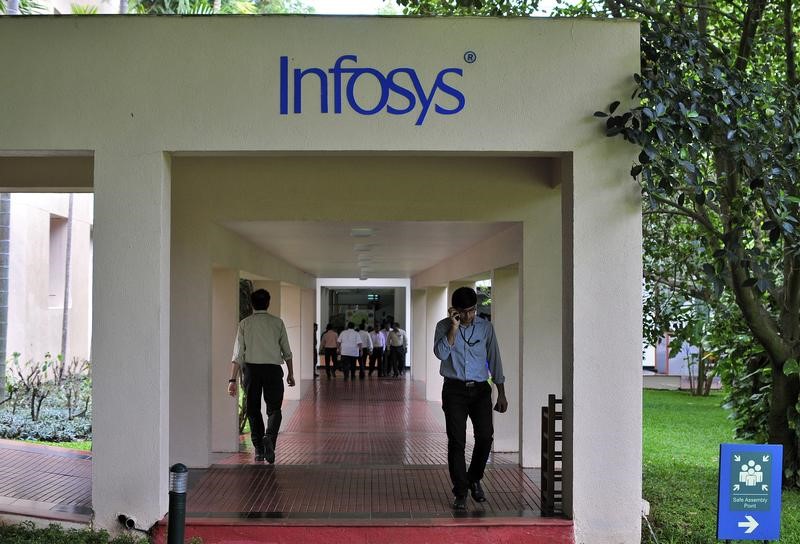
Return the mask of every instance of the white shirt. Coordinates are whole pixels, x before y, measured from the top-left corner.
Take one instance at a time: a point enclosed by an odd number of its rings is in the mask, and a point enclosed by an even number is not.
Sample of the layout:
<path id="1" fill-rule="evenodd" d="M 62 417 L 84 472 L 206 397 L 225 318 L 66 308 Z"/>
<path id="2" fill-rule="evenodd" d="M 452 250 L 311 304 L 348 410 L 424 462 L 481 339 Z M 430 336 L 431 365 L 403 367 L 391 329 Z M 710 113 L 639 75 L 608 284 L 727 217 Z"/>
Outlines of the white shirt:
<path id="1" fill-rule="evenodd" d="M 404 330 L 399 329 L 395 332 L 393 329 L 389 334 L 388 342 L 390 346 L 395 347 L 400 347 L 407 346 L 406 334 Z"/>
<path id="2" fill-rule="evenodd" d="M 345 356 L 358 357 L 361 355 L 361 348 L 362 342 L 360 334 L 353 329 L 345 329 L 339 336 L 338 340 L 341 355 Z"/>
<path id="3" fill-rule="evenodd" d="M 362 331 L 358 331 L 361 338 L 362 349 L 367 349 L 371 351 L 373 349 L 373 345 L 372 341 L 370 337 L 370 333 L 364 330 L 360 330 Z"/>

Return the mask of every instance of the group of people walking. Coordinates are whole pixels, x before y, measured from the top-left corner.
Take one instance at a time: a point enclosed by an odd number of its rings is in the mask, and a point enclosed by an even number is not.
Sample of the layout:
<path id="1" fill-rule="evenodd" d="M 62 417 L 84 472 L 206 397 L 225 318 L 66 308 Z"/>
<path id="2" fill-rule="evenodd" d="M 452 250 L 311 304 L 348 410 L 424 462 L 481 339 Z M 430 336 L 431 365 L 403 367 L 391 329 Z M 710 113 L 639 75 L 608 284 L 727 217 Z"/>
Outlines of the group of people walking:
<path id="1" fill-rule="evenodd" d="M 395 322 L 386 321 L 378 327 L 366 326 L 365 322 L 356 327 L 353 322 L 348 322 L 346 328 L 339 332 L 329 323 L 320 340 L 320 354 L 324 354 L 326 375 L 328 379 L 335 376 L 337 368 L 341 368 L 344 374 L 344 379 L 355 379 L 356 369 L 359 368 L 359 378 L 364 379 L 366 375 L 372 376 L 376 370 L 379 377 L 402 376 L 405 372 L 405 360 L 408 343 L 407 333 Z"/>
<path id="2" fill-rule="evenodd" d="M 452 505 L 454 510 L 466 510 L 468 493 L 477 502 L 486 502 L 487 496 L 481 484 L 493 440 L 492 410 L 503 414 L 508 408 L 504 385 L 505 381 L 499 348 L 492 323 L 477 314 L 478 298 L 473 288 L 463 287 L 454 291 L 448 315 L 436 324 L 433 351 L 440 362 L 440 374 L 443 378 L 442 401 L 447 435 L 448 465 L 454 499 Z M 286 382 L 290 387 L 295 386 L 292 358 L 285 325 L 281 319 L 266 312 L 270 302 L 270 294 L 261 288 L 250 296 L 255 313 L 239 323 L 231 363 L 231 376 L 228 383 L 228 393 L 235 398 L 240 374 L 247 399 L 246 405 L 256 460 L 274 463 L 276 442 L 281 423 L 281 407 L 283 399 L 283 363 L 287 366 Z M 357 329 L 351 321 L 339 335 L 329 324 L 320 341 L 325 355 L 327 376 L 331 378 L 335 372 L 336 355 L 341 355 L 345 378 L 355 379 L 356 361 L 360 362 L 360 377 L 364 378 L 368 356 L 370 360 L 369 375 L 377 370 L 379 376 L 399 376 L 404 372 L 407 336 L 397 323 L 383 323 L 379 329 L 361 326 Z M 468 468 L 465 458 L 467 420 L 473 421 L 474 447 Z M 266 401 L 268 421 L 265 427 L 261 412 L 261 395 Z M 496 403 L 492 405 L 492 385 L 497 391 Z"/>

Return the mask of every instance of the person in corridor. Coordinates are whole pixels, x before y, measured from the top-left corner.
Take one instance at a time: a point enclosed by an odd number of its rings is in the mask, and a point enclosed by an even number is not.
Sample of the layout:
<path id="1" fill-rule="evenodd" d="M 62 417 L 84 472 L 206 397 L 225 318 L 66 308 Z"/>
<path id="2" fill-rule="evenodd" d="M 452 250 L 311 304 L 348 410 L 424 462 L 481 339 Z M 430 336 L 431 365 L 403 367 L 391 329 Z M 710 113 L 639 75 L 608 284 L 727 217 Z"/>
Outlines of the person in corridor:
<path id="1" fill-rule="evenodd" d="M 355 330 L 353 322 L 348 322 L 347 327 L 338 337 L 339 350 L 341 357 L 344 376 L 345 381 L 349 377 L 355 380 L 355 375 L 356 363 L 361 354 L 362 346 L 362 342 L 360 334 Z"/>
<path id="2" fill-rule="evenodd" d="M 448 466 L 454 494 L 453 509 L 465 510 L 468 490 L 476 502 L 486 502 L 486 496 L 481 484 L 493 440 L 492 405 L 492 382 L 497 387 L 497 401 L 493 409 L 500 413 L 506 412 L 508 405 L 504 388 L 505 379 L 494 329 L 491 322 L 477 316 L 477 293 L 469 287 L 461 287 L 453 292 L 448 317 L 438 322 L 435 330 L 433 352 L 440 361 L 440 373 L 444 378 L 442 394 L 442 408 L 444 412 L 448 442 Z M 468 418 L 472 420 L 474 432 L 474 446 L 470 466 L 467 470 L 465 459 L 466 425 Z"/>
<path id="3" fill-rule="evenodd" d="M 326 373 L 328 379 L 335 375 L 335 365 L 337 357 L 338 343 L 338 334 L 329 322 L 326 327 L 326 331 L 322 336 L 320 340 L 321 346 L 324 352 Z"/>
<path id="4" fill-rule="evenodd" d="M 284 322 L 280 318 L 267 313 L 270 301 L 270 293 L 262 288 L 252 293 L 251 298 L 254 313 L 239 323 L 233 352 L 231 376 L 228 386 L 229 395 L 236 397 L 237 391 L 237 376 L 242 372 L 242 382 L 246 396 L 246 411 L 251 431 L 251 438 L 255 451 L 255 460 L 274 463 L 276 442 L 282 419 L 281 407 L 284 394 L 282 363 L 286 363 L 287 369 L 286 381 L 290 387 L 296 386 L 293 372 L 292 355 Z M 266 430 L 261 412 L 261 400 L 262 394 L 266 403 L 268 420 Z"/>

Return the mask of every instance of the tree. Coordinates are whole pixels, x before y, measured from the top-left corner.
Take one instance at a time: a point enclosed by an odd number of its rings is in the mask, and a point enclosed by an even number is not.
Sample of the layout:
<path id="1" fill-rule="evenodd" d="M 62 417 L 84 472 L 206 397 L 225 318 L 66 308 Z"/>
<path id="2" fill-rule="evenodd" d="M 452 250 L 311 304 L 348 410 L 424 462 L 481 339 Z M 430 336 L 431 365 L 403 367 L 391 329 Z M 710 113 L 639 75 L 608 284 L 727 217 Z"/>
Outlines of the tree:
<path id="1" fill-rule="evenodd" d="M 584 0 L 557 10 L 557 14 L 602 17 L 633 17 L 641 20 L 641 73 L 634 75 L 633 97 L 639 99 L 638 106 L 618 113 L 618 100 L 596 116 L 605 118 L 607 136 L 624 138 L 642 150 L 630 173 L 641 183 L 643 195 L 646 287 L 645 333 L 670 324 L 685 327 L 698 300 L 709 307 L 710 315 L 724 315 L 732 308 L 764 357 L 751 357 L 746 368 L 769 378 L 769 393 L 765 395 L 767 440 L 784 446 L 784 483 L 800 486 L 800 445 L 798 441 L 800 380 L 800 194 L 797 169 L 800 162 L 800 127 L 794 37 L 798 32 L 798 7 L 790 0 L 700 0 L 690 3 L 679 0 Z M 531 2 L 491 0 L 400 0 L 408 13 L 515 15 Z M 730 336 L 715 336 L 716 341 L 741 341 L 730 328 Z M 735 355 L 730 345 L 714 348 Z"/>
<path id="2" fill-rule="evenodd" d="M 45 7 L 34 0 L 7 0 L 9 1 L 0 0 L 0 13 L 10 15 L 23 15 L 42 14 L 47 13 Z"/>
<path id="3" fill-rule="evenodd" d="M 133 12 L 139 14 L 193 14 L 200 15 L 223 14 L 254 14 L 313 13 L 314 9 L 300 0 L 140 0 L 132 5 Z"/>
<path id="4" fill-rule="evenodd" d="M 689 230 L 695 235 L 696 253 L 686 262 L 676 262 L 670 257 L 660 261 L 660 271 L 667 262 L 674 273 L 661 276 L 685 299 L 703 299 L 720 308 L 723 293 L 729 293 L 754 339 L 766 356 L 760 361 L 770 369 L 771 389 L 768 399 L 767 438 L 784 447 L 784 480 L 787 485 L 800 485 L 800 445 L 798 441 L 798 360 L 800 356 L 800 263 L 798 163 L 800 156 L 800 122 L 793 39 L 796 8 L 787 0 L 780 6 L 761 0 L 750 2 L 703 2 L 691 8 L 679 2 L 652 2 L 649 6 L 622 0 L 613 3 L 625 13 L 647 16 L 642 28 L 642 72 L 635 77 L 640 106 L 616 115 L 616 103 L 609 108 L 606 124 L 607 135 L 622 137 L 643 149 L 630 173 L 641 181 L 646 215 L 673 217 L 672 228 Z M 679 255 L 687 240 L 668 239 L 660 246 Z"/>

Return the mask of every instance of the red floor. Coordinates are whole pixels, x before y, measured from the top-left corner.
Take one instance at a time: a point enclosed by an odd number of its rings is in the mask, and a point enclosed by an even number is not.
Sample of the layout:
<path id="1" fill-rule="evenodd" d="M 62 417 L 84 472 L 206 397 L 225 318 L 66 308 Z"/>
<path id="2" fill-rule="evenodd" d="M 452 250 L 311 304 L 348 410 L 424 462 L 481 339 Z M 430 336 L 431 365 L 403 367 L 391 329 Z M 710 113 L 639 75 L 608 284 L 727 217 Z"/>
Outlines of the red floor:
<path id="1" fill-rule="evenodd" d="M 424 384 L 409 379 L 373 378 L 345 382 L 340 374 L 330 380 L 322 376 L 284 422 L 278 441 L 275 465 L 254 462 L 248 439 L 243 441 L 241 453 L 229 455 L 208 469 L 191 471 L 187 503 L 187 537 L 200 536 L 206 544 L 229 542 L 486 542 L 573 543 L 571 521 L 539 516 L 538 471 L 520 469 L 517 455 L 496 454 L 491 457 L 483 483 L 489 500 L 481 505 L 469 499 L 467 513 L 451 510 L 452 492 L 447 468 L 444 420 L 439 403 L 424 401 Z M 166 520 L 158 526 L 157 542 L 165 542 Z"/>
<path id="2" fill-rule="evenodd" d="M 225 456 L 209 469 L 191 470 L 187 504 L 186 537 L 200 536 L 205 544 L 272 542 L 302 543 L 431 542 L 480 542 L 573 543 L 572 521 L 539 517 L 538 471 L 520 469 L 517 455 L 493 454 L 483 482 L 489 500 L 481 505 L 469 499 L 467 512 L 453 512 L 446 460 L 446 437 L 440 403 L 424 401 L 424 384 L 409 379 L 373 378 L 344 382 L 340 374 L 330 381 L 323 376 L 299 403 L 287 403 L 286 416 L 278 442 L 276 464 L 254 463 L 248 438 L 243 441 L 241 452 Z M 66 521 L 87 522 L 91 519 L 91 453 L 0 440 L 0 512 Z M 166 518 L 155 527 L 155 542 L 166 542 Z"/>

